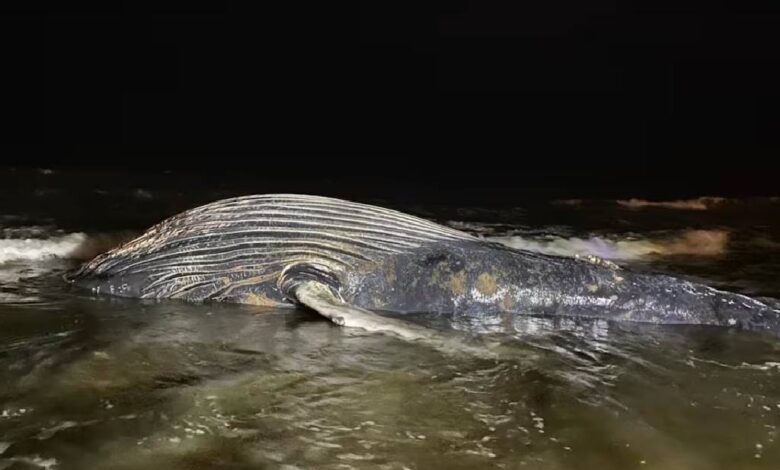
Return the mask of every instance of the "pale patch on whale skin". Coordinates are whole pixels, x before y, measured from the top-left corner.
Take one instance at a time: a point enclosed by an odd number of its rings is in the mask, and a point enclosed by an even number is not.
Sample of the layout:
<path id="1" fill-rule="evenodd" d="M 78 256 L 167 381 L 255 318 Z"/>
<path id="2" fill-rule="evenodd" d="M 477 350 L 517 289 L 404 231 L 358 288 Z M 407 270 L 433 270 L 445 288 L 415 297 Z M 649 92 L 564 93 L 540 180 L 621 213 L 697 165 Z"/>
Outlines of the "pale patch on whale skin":
<path id="1" fill-rule="evenodd" d="M 495 276 L 489 273 L 481 273 L 478 278 L 476 288 L 481 295 L 490 296 L 495 295 L 498 289 L 496 278 Z"/>
<path id="2" fill-rule="evenodd" d="M 454 296 L 459 297 L 465 295 L 466 291 L 466 272 L 460 271 L 451 275 L 449 284 L 452 292 Z"/>
<path id="3" fill-rule="evenodd" d="M 509 287 L 502 287 L 494 289 L 491 294 L 485 294 L 477 285 L 471 289 L 470 293 L 473 299 L 478 302 L 492 305 L 500 302 L 503 303 L 505 296 L 510 293 Z"/>

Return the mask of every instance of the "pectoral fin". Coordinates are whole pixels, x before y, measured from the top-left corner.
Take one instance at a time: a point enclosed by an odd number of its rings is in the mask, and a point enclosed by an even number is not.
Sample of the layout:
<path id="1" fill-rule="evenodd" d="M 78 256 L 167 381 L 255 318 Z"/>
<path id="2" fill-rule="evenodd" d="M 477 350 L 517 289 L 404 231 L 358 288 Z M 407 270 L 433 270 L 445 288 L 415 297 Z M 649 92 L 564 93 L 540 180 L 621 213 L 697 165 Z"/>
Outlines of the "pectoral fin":
<path id="1" fill-rule="evenodd" d="M 357 328 L 370 332 L 389 334 L 405 340 L 418 341 L 446 353 L 465 353 L 476 356 L 494 359 L 496 355 L 492 344 L 485 343 L 472 345 L 467 338 L 454 334 L 450 334 L 393 318 L 383 316 L 345 302 L 338 293 L 337 280 L 320 267 L 304 266 L 289 270 L 282 276 L 280 287 L 290 300 L 313 310 L 337 325 L 349 328 Z"/>
<path id="2" fill-rule="evenodd" d="M 436 336 L 437 332 L 429 329 L 395 319 L 382 316 L 361 308 L 345 303 L 328 285 L 315 281 L 303 281 L 295 286 L 293 293 L 298 302 L 316 311 L 336 324 L 343 327 L 358 328 L 372 332 L 388 333 L 409 340 L 428 340 Z"/>

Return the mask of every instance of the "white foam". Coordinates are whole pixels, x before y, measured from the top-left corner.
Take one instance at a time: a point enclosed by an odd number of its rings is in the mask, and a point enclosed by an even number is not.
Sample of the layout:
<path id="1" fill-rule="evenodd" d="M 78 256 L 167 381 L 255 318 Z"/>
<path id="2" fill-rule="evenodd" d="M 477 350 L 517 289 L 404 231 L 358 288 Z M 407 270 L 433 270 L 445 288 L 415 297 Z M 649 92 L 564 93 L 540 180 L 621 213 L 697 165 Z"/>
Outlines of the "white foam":
<path id="1" fill-rule="evenodd" d="M 627 261 L 656 256 L 681 255 L 714 256 L 724 254 L 729 238 L 728 232 L 720 230 L 687 230 L 675 236 L 655 239 L 637 239 L 602 237 L 597 236 L 586 238 L 549 236 L 540 238 L 534 238 L 523 236 L 502 236 L 488 237 L 488 239 L 514 248 L 560 256 L 594 255 L 606 259 L 620 261 Z"/>
<path id="2" fill-rule="evenodd" d="M 621 206 L 633 209 L 650 208 L 659 208 L 683 210 L 695 210 L 700 211 L 709 209 L 724 204 L 727 200 L 721 197 L 716 197 L 707 196 L 692 199 L 664 201 L 652 201 L 641 199 L 616 200 L 617 204 Z"/>
<path id="3" fill-rule="evenodd" d="M 581 207 L 595 205 L 601 205 L 605 203 L 614 204 L 620 207 L 635 210 L 650 208 L 689 211 L 704 211 L 724 208 L 753 207 L 757 205 L 776 204 L 780 202 L 780 197 L 729 198 L 714 196 L 703 196 L 687 199 L 663 200 L 652 200 L 637 198 L 611 200 L 583 199 L 566 199 L 552 200 L 551 204 L 558 206 Z"/>
<path id="4" fill-rule="evenodd" d="M 42 239 L 25 238 L 27 239 L 0 239 L 0 264 L 12 261 L 30 261 L 41 260 L 49 258 L 69 258 L 88 239 L 85 233 L 71 233 L 63 235 Z"/>
<path id="5" fill-rule="evenodd" d="M 34 455 L 32 456 L 21 456 L 5 459 L 5 461 L 10 463 L 17 462 L 24 464 L 25 467 L 31 467 L 40 468 L 46 470 L 53 470 L 57 468 L 58 461 L 54 458 L 43 458 L 38 455 Z M 1 468 L 8 468 L 4 466 Z"/>

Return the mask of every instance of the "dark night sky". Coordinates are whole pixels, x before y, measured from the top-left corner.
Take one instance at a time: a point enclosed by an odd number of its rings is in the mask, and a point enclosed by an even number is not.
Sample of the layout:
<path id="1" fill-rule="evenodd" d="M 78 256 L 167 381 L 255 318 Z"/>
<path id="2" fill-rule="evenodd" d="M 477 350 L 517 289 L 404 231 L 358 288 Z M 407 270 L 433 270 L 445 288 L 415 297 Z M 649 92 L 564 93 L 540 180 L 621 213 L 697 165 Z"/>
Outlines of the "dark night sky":
<path id="1" fill-rule="evenodd" d="M 780 94 L 780 16 L 771 3 L 658 0 L 441 1 L 424 6 L 423 2 L 373 1 L 356 4 L 281 2 L 193 2 L 100 2 L 46 12 L 9 8 L 3 16 L 5 43 L 14 45 L 7 71 L 22 100 L 13 108 L 6 156 L 16 164 L 81 165 L 145 168 L 176 167 L 175 158 L 186 159 L 188 168 L 210 178 L 226 168 L 250 171 L 260 179 L 334 179 L 344 182 L 391 180 L 449 188 L 575 187 L 587 194 L 611 188 L 640 193 L 776 193 Z"/>

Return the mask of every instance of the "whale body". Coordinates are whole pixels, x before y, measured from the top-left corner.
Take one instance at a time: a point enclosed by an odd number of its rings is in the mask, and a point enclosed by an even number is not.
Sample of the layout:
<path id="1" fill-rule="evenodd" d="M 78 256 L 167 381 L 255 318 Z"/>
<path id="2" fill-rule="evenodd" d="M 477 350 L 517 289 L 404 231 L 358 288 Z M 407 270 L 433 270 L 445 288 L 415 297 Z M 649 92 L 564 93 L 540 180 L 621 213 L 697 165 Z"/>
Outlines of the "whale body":
<path id="1" fill-rule="evenodd" d="M 424 312 L 479 317 L 491 315 L 533 315 L 583 317 L 662 324 L 699 324 L 780 333 L 780 311 L 759 300 L 674 277 L 634 272 L 594 257 L 583 259 L 552 256 L 506 247 L 436 223 L 386 208 L 318 196 L 274 194 L 238 197 L 215 202 L 178 214 L 152 227 L 142 235 L 93 259 L 67 278 L 72 282 L 101 294 L 150 299 L 180 299 L 199 302 L 216 301 L 268 306 L 307 306 L 341 325 L 392 331 L 409 337 L 422 334 L 404 326 L 402 321 L 384 317 L 373 312 L 415 313 Z"/>

